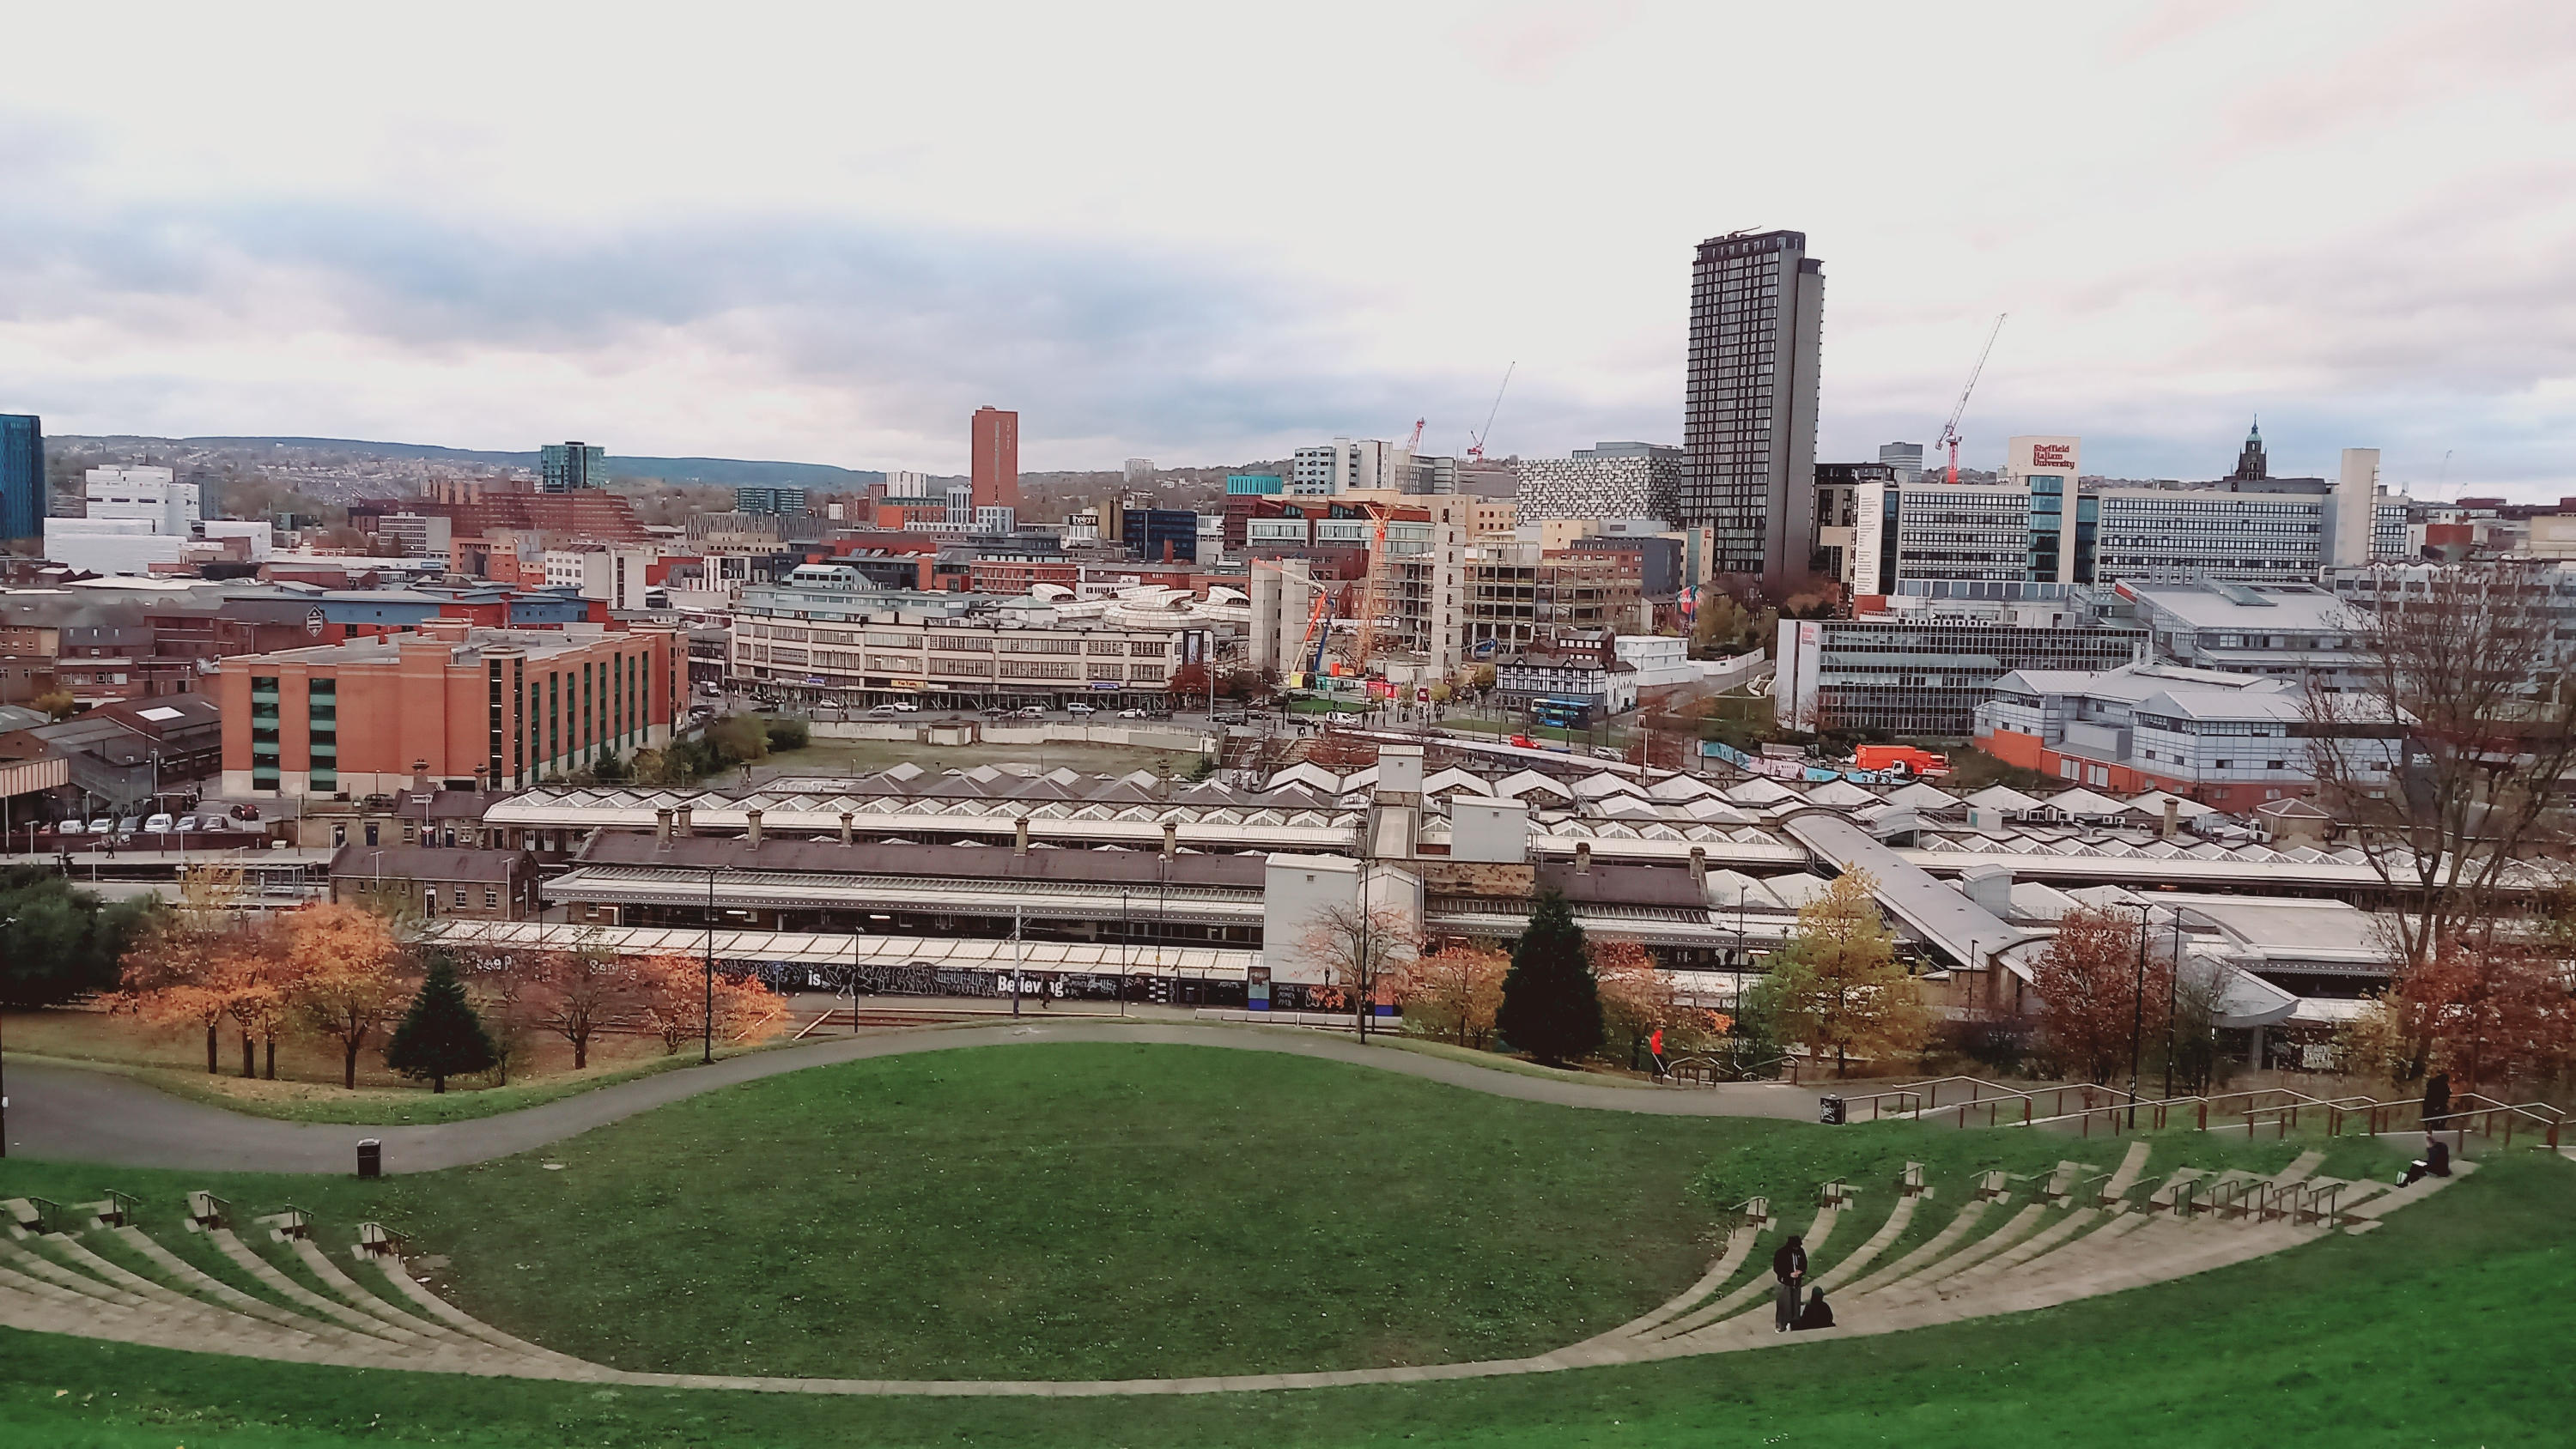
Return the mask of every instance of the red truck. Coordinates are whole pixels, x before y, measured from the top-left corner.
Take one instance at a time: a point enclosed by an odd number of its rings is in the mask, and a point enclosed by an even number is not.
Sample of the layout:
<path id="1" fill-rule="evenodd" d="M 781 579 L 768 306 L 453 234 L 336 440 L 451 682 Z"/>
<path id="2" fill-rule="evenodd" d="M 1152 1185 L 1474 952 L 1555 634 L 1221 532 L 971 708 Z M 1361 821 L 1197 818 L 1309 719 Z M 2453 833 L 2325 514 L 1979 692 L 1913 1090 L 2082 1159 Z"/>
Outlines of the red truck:
<path id="1" fill-rule="evenodd" d="M 1854 767 L 1866 771 L 1903 769 L 1919 777 L 1936 777 L 1947 774 L 1950 767 L 1946 756 L 1909 746 L 1895 745 L 1863 745 L 1856 748 Z"/>

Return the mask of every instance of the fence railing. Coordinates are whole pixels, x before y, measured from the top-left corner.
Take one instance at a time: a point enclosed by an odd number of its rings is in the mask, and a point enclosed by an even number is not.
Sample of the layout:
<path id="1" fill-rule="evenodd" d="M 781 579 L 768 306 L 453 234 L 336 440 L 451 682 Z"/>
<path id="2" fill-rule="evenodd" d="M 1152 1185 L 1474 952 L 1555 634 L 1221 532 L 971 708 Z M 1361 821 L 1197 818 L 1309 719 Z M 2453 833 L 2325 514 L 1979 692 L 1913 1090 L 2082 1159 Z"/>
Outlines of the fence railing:
<path id="1" fill-rule="evenodd" d="M 2340 1136 L 2357 1121 L 2369 1136 L 2411 1130 L 2476 1133 L 2509 1146 L 2516 1132 L 2538 1133 L 2552 1150 L 2561 1147 L 2569 1113 L 2544 1102 L 2508 1103 L 2471 1092 L 2454 1099 L 2451 1109 L 2429 1124 L 2424 1120 L 2421 1099 L 2377 1099 L 2360 1095 L 2324 1099 L 2291 1088 L 2273 1087 L 2229 1093 L 2131 1101 L 2119 1088 L 2097 1087 L 2046 1090 L 2103 1092 L 2115 1099 L 2098 1105 L 2088 1100 L 2076 1110 L 2026 1115 L 2017 1122 L 1990 1120 L 1989 1125 L 2049 1126 L 2073 1123 L 2088 1138 L 2098 1121 L 2107 1131 L 2162 1130 L 2184 1116 L 2199 1130 L 2231 1130 L 2241 1124 L 2250 1141 L 2268 1124 L 2282 1140 L 2307 1121 L 2323 1123 L 2326 1136 Z"/>

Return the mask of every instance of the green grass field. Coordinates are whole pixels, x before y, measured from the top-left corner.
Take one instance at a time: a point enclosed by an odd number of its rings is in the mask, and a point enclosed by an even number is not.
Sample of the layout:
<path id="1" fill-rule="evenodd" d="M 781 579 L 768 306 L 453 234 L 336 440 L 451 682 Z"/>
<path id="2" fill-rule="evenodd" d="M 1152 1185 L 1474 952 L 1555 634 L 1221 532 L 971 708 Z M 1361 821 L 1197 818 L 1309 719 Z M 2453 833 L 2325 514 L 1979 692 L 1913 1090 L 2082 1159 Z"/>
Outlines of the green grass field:
<path id="1" fill-rule="evenodd" d="M 939 1053 L 803 1071 L 681 1102 L 523 1159 L 376 1183 L 0 1163 L 0 1194 L 75 1199 L 113 1185 L 160 1204 L 207 1185 L 254 1212 L 291 1200 L 320 1214 L 335 1242 L 359 1216 L 381 1217 L 452 1260 L 440 1289 L 492 1322 L 565 1351 L 637 1369 L 918 1377 L 1154 1375 L 1424 1362 L 1530 1351 L 1585 1337 L 1669 1296 L 1704 1265 L 1721 1201 L 1767 1191 L 1794 1217 L 1815 1181 L 1847 1175 L 1884 1211 L 1886 1182 L 1911 1157 L 1948 1185 L 1985 1164 L 2027 1171 L 2108 1146 L 2006 1132 L 1639 1117 L 1521 1103 L 1326 1062 L 1202 1048 L 1050 1045 Z M 645 1444 L 1861 1444 L 2546 1443 L 2575 1408 L 2565 1357 L 2576 1322 L 2576 1165 L 2517 1153 L 2365 1237 L 2344 1237 L 2207 1276 L 2011 1319 L 1769 1352 L 1483 1383 L 1181 1400 L 1026 1402 L 834 1399 L 580 1387 L 269 1364 L 0 1331 L 0 1443 L 40 1445 Z M 2188 1134 L 2158 1142 L 2158 1161 L 2275 1166 L 2301 1145 Z M 2385 1148 L 2339 1143 L 2329 1172 L 2386 1169 Z"/>

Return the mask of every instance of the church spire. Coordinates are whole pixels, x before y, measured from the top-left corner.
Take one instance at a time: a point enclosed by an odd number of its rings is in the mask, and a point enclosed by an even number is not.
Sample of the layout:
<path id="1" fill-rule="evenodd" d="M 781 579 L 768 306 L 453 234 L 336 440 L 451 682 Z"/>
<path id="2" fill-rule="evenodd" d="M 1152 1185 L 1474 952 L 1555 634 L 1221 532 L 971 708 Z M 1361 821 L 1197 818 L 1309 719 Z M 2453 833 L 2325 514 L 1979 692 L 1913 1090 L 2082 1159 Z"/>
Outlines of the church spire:
<path id="1" fill-rule="evenodd" d="M 2254 419 L 2232 478 L 2236 480 L 2260 480 L 2268 477 L 2268 466 L 2265 449 L 2259 429 L 2259 414 Z"/>

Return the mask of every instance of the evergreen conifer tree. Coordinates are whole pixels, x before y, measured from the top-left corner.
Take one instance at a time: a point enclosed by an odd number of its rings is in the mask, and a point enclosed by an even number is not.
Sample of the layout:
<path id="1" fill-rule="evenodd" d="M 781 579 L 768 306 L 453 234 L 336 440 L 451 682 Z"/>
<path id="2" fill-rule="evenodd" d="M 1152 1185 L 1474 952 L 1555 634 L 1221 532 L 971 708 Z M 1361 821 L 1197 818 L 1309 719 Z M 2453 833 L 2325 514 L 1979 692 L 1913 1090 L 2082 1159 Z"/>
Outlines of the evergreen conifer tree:
<path id="1" fill-rule="evenodd" d="M 1585 938 L 1561 892 L 1549 891 L 1538 898 L 1527 930 L 1514 945 L 1496 1023 L 1502 1038 L 1549 1064 L 1561 1064 L 1597 1050 L 1603 1033 L 1600 1005 Z"/>
<path id="2" fill-rule="evenodd" d="M 442 952 L 432 956 L 425 979 L 386 1048 L 387 1066 L 407 1078 L 431 1080 L 434 1094 L 443 1092 L 446 1078 L 489 1070 L 499 1062 L 497 1050 L 470 1002 L 449 958 Z"/>

